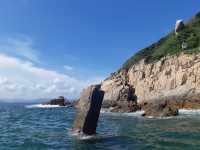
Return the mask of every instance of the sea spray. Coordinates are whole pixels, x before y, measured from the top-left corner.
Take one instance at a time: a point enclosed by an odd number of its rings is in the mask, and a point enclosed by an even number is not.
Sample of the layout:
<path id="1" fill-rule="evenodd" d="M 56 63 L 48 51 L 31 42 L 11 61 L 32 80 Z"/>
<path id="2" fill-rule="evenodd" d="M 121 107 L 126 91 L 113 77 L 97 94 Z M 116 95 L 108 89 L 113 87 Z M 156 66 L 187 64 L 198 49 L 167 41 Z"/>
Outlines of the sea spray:
<path id="1" fill-rule="evenodd" d="M 24 107 L 29 108 L 53 108 L 66 107 L 66 106 L 53 105 L 41 104 L 35 104 L 33 105 L 27 105 Z"/>

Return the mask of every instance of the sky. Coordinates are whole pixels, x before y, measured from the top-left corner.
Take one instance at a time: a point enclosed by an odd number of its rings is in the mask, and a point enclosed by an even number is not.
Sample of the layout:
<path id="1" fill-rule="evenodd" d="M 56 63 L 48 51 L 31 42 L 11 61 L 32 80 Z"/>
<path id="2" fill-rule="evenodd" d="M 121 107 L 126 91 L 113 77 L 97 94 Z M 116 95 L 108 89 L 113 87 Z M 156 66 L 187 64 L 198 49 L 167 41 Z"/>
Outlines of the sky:
<path id="1" fill-rule="evenodd" d="M 71 0 L 0 0 L 0 99 L 6 101 L 17 101 L 24 100 L 29 101 L 35 99 L 56 97 L 62 95 L 70 99 L 79 97 L 81 90 L 91 84 L 99 83 L 112 73 L 119 69 L 124 62 L 131 56 L 139 50 L 158 40 L 172 30 L 173 30 L 176 20 L 180 19 L 187 20 L 200 10 L 200 4 L 199 0 L 170 0 L 166 1 L 162 0 Z"/>

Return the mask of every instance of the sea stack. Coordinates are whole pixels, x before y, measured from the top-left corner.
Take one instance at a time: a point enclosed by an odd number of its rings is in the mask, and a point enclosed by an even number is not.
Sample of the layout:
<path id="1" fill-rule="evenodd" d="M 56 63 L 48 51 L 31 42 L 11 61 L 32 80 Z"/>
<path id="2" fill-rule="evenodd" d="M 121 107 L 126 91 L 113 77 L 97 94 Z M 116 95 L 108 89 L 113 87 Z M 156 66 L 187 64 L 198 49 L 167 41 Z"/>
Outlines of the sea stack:
<path id="1" fill-rule="evenodd" d="M 96 134 L 96 130 L 99 116 L 103 99 L 104 95 L 104 93 L 101 89 L 101 85 L 91 85 L 91 86 L 83 90 L 83 91 L 81 94 L 79 102 L 77 108 L 78 108 L 76 116 L 74 121 L 73 128 L 73 132 L 80 133 L 82 133 L 86 135 L 91 135 Z"/>

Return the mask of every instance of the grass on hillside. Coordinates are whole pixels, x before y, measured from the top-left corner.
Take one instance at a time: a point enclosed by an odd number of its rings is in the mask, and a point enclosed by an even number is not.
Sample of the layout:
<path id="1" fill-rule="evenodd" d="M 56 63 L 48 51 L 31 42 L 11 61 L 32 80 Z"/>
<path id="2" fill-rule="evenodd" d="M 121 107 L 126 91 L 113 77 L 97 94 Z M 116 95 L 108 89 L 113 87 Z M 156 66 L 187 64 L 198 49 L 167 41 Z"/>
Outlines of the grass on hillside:
<path id="1" fill-rule="evenodd" d="M 122 67 L 122 69 L 128 70 L 126 69 L 128 69 L 133 65 L 137 63 L 144 58 L 145 62 L 145 63 L 149 63 L 154 62 L 167 55 L 172 55 L 177 54 L 181 52 L 185 52 L 191 54 L 200 52 L 200 12 L 199 12 L 188 22 L 185 25 L 184 29 L 181 30 L 178 35 L 175 35 L 174 30 L 165 37 L 161 39 L 157 42 L 153 44 L 148 47 L 143 49 L 138 52 L 124 63 Z M 183 49 L 182 46 L 184 42 L 187 46 L 187 48 Z"/>

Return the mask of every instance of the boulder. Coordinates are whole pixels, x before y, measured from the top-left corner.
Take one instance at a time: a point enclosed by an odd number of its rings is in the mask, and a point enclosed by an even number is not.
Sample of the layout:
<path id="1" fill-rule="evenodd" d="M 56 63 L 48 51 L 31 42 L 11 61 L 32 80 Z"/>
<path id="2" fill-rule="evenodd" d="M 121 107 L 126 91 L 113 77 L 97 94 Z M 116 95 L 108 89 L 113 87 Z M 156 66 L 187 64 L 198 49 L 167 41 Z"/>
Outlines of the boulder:
<path id="1" fill-rule="evenodd" d="M 176 21 L 175 30 L 175 34 L 177 35 L 185 26 L 183 20 L 178 20 Z"/>
<path id="2" fill-rule="evenodd" d="M 101 91 L 101 85 L 92 85 L 86 89 L 85 88 L 81 94 L 80 99 L 77 106 L 77 111 L 72 130 L 73 132 L 86 134 L 87 135 L 91 135 L 96 134 L 96 130 L 99 116 L 103 99 L 104 93 L 105 92 Z"/>
<path id="3" fill-rule="evenodd" d="M 151 103 L 147 103 L 141 108 L 145 111 L 143 115 L 143 116 L 148 117 L 165 117 L 174 116 L 178 115 L 178 108 L 173 106 L 174 105 L 171 105 L 167 102 L 169 101 L 165 101 L 161 100 L 163 101 L 155 101 Z"/>

